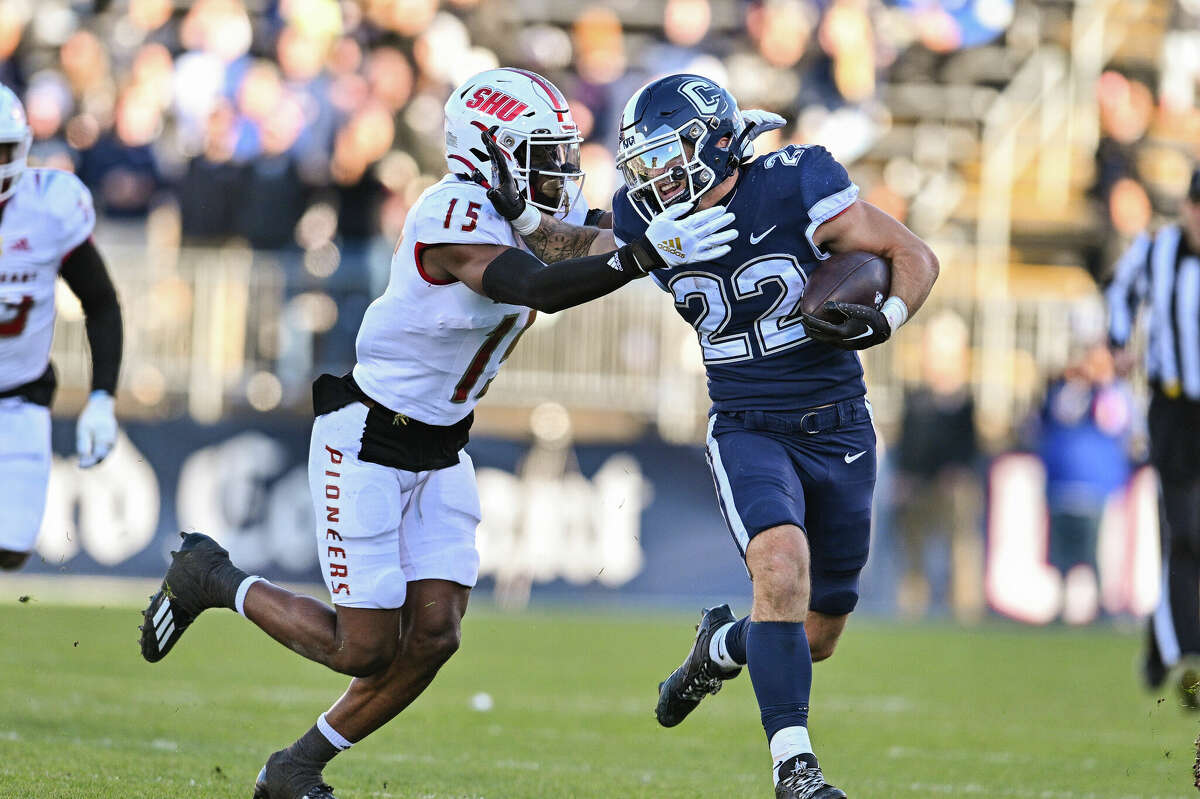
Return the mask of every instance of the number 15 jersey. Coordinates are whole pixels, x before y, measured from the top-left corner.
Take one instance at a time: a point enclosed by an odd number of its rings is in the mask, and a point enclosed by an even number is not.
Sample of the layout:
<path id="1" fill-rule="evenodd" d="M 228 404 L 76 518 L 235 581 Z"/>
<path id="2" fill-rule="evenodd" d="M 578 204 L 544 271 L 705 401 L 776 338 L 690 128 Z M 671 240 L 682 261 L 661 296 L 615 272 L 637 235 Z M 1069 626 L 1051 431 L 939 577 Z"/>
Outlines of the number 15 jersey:
<path id="1" fill-rule="evenodd" d="M 715 261 L 650 272 L 656 283 L 673 296 L 678 313 L 698 331 L 714 411 L 777 411 L 805 409 L 864 395 L 862 367 L 856 353 L 838 349 L 809 338 L 799 316 L 799 305 L 809 276 L 830 256 L 812 241 L 816 229 L 851 206 L 859 194 L 844 168 L 823 147 L 791 145 L 743 166 L 734 189 L 722 202 L 736 217 L 737 239 L 730 243 L 731 252 Z M 647 226 L 634 209 L 623 187 L 613 199 L 614 231 L 619 244 L 643 236 Z"/>
<path id="2" fill-rule="evenodd" d="M 429 424 L 444 426 L 459 422 L 471 412 L 537 313 L 529 308 L 492 301 L 455 280 L 439 280 L 426 273 L 421 262 L 422 250 L 436 244 L 501 245 L 526 249 L 507 221 L 496 213 L 480 185 L 449 175 L 423 193 L 409 212 L 392 260 L 388 288 L 367 309 L 356 340 L 357 363 L 352 376 L 367 396 L 394 411 Z M 575 197 L 565 221 L 582 226 L 588 208 L 581 197 Z"/>

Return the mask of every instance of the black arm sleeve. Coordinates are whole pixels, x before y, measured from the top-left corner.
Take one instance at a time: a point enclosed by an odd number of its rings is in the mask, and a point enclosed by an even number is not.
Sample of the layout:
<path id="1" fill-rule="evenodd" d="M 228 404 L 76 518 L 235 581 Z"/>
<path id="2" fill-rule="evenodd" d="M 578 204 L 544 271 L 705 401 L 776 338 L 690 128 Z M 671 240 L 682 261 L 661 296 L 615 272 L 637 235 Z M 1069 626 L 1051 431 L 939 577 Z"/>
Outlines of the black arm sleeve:
<path id="1" fill-rule="evenodd" d="M 551 313 L 595 299 L 613 291 L 645 273 L 637 264 L 626 246 L 615 252 L 581 257 L 546 265 L 534 256 L 522 250 L 510 248 L 489 263 L 483 274 L 482 287 L 486 296 L 499 302 L 520 305 Z"/>
<path id="2" fill-rule="evenodd" d="M 101 256 L 90 239 L 70 253 L 64 260 L 60 270 L 60 275 L 80 301 L 85 315 L 86 329 L 92 356 L 92 390 L 102 390 L 111 394 L 115 393 L 122 354 L 123 336 L 122 315 L 115 291 Z"/>

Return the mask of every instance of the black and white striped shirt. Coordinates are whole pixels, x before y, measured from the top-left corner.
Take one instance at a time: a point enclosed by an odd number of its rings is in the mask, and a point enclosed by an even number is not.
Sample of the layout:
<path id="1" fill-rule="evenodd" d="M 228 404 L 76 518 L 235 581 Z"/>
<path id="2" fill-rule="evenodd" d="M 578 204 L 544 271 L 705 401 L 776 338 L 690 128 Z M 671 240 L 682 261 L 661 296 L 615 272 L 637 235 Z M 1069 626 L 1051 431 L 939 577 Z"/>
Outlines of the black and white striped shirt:
<path id="1" fill-rule="evenodd" d="M 1163 226 L 1153 237 L 1144 233 L 1137 238 L 1117 263 L 1112 281 L 1106 292 L 1109 315 L 1109 336 L 1111 345 L 1124 347 L 1129 341 L 1139 308 L 1144 302 L 1149 304 L 1146 368 L 1148 380 L 1169 396 L 1182 396 L 1200 402 L 1200 256 L 1189 247 L 1179 225 Z"/>

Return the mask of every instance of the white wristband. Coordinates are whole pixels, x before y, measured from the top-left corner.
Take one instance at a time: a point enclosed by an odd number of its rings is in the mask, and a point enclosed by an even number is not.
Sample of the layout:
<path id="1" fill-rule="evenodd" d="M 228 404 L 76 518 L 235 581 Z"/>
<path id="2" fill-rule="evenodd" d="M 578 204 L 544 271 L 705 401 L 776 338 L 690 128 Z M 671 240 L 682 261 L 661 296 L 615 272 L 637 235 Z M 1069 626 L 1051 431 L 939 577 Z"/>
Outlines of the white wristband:
<path id="1" fill-rule="evenodd" d="M 541 225 L 541 212 L 536 207 L 528 202 L 521 214 L 509 223 L 518 234 L 524 236 L 533 233 Z"/>
<path id="2" fill-rule="evenodd" d="M 892 295 L 886 300 L 880 310 L 889 323 L 890 329 L 893 333 L 908 320 L 909 311 L 905 302 L 897 296 Z"/>

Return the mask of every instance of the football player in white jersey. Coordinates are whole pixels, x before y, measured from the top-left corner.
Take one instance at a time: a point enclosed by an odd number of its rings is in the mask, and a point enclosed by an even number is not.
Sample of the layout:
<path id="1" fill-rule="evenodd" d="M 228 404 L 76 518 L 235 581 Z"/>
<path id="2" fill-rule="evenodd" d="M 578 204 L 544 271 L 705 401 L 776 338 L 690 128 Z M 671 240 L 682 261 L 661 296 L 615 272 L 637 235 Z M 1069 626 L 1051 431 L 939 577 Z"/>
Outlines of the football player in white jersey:
<path id="1" fill-rule="evenodd" d="M 321 565 L 334 606 L 288 591 L 238 570 L 215 540 L 196 533 L 187 535 L 143 617 L 142 655 L 152 663 L 164 657 L 198 614 L 209 607 L 233 608 L 293 651 L 354 678 L 345 694 L 295 743 L 269 757 L 256 782 L 255 799 L 333 799 L 321 771 L 331 758 L 383 725 L 414 701 L 460 644 L 460 623 L 479 567 L 474 535 L 481 513 L 471 459 L 465 451 L 475 406 L 537 311 L 554 312 L 602 296 L 656 268 L 718 257 L 728 251 L 730 216 L 720 206 L 681 222 L 679 208 L 652 220 L 645 236 L 621 248 L 581 247 L 577 257 L 549 266 L 532 255 L 487 198 L 489 150 L 511 165 L 530 208 L 521 224 L 536 226 L 543 214 L 581 224 L 589 216 L 580 195 L 579 134 L 562 93 L 540 75 L 516 69 L 494 69 L 476 75 L 454 91 L 445 107 L 447 176 L 424 192 L 410 211 L 392 260 L 389 286 L 366 312 L 357 341 L 357 366 L 346 377 L 322 376 L 314 383 L 315 419 L 310 447 L 309 469 Z"/>
<path id="2" fill-rule="evenodd" d="M 90 192 L 73 174 L 58 170 L 25 167 L 32 137 L 20 99 L 9 89 L 0 85 L 0 570 L 20 569 L 32 552 L 43 515 L 51 463 L 50 406 L 57 381 L 49 357 L 55 317 L 55 282 L 60 275 L 82 303 L 92 358 L 92 393 L 77 423 L 77 444 L 80 466 L 87 468 L 103 460 L 115 443 L 117 432 L 113 401 L 122 352 L 121 308 L 102 259 L 91 240 L 95 218 Z"/>

